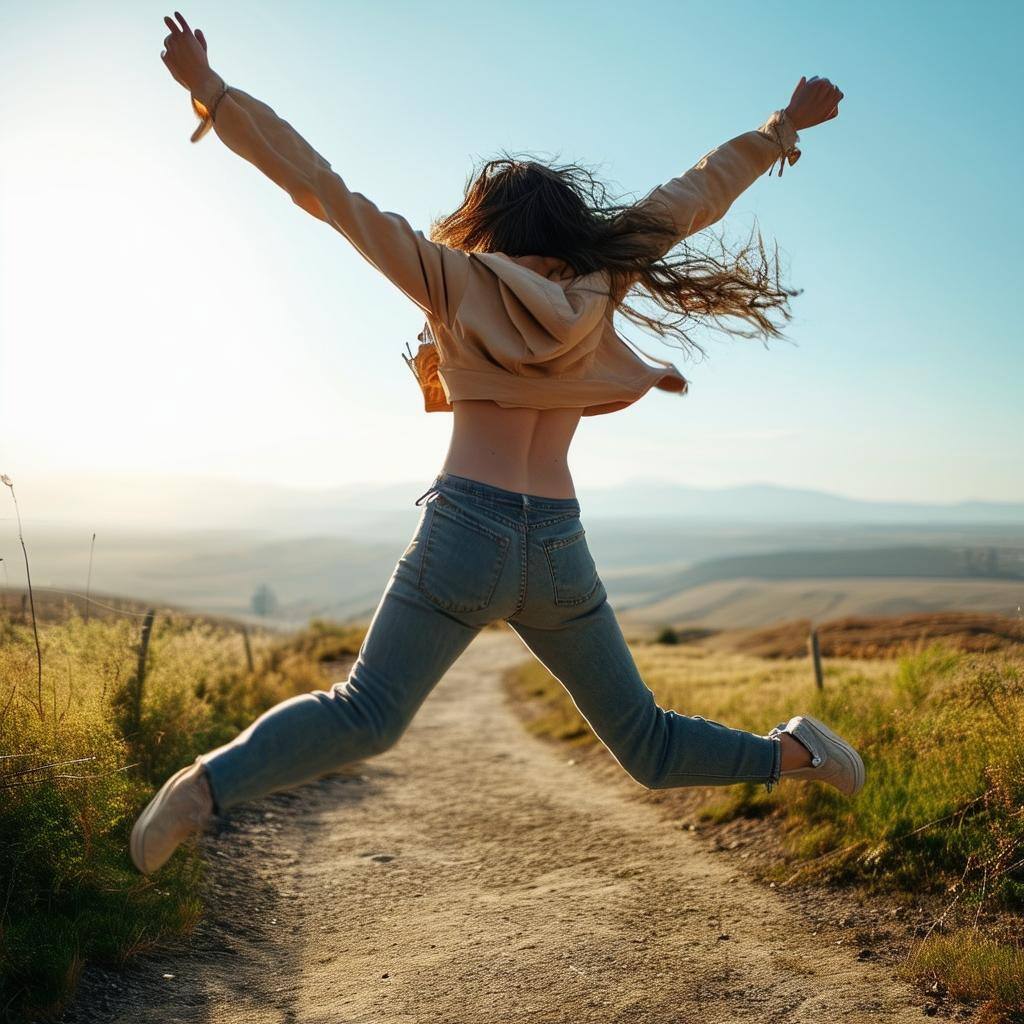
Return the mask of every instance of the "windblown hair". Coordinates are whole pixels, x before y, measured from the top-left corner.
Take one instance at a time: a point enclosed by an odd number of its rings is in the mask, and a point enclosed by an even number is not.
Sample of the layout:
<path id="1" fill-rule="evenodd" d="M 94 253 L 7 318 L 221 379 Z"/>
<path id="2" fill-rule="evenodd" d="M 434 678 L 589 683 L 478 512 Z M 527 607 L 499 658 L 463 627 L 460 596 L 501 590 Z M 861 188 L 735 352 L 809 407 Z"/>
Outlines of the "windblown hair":
<path id="1" fill-rule="evenodd" d="M 730 250 L 723 236 L 714 237 L 715 249 L 706 251 L 683 240 L 665 251 L 677 234 L 652 205 L 631 204 L 610 200 L 607 189 L 588 168 L 578 164 L 553 165 L 508 154 L 488 161 L 466 182 L 464 202 L 454 212 L 433 222 L 429 236 L 436 242 L 467 252 L 500 252 L 510 256 L 535 255 L 563 259 L 578 276 L 605 269 L 609 273 L 614 304 L 627 319 L 663 338 L 677 338 L 684 353 L 706 352 L 693 336 L 694 328 L 708 328 L 743 337 L 785 337 L 771 313 L 790 321 L 789 297 L 800 293 L 780 283 L 777 243 L 770 258 L 756 224 L 747 240 Z M 627 299 L 653 302 L 660 309 L 649 313 Z"/>

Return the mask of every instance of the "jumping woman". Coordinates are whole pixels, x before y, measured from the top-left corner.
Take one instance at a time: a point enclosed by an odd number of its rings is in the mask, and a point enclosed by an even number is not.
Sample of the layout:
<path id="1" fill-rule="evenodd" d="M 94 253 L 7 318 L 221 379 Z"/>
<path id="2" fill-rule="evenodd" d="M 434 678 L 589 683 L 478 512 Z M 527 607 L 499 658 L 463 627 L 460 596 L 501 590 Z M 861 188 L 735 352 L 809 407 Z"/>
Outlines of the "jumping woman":
<path id="1" fill-rule="evenodd" d="M 209 67 L 206 37 L 176 12 L 161 58 L 200 116 L 193 142 L 212 129 L 224 144 L 284 189 L 298 207 L 334 228 L 420 308 L 426 319 L 417 353 L 405 356 L 422 389 L 426 412 L 451 411 L 454 429 L 443 466 L 417 504 L 423 507 L 415 534 L 396 565 L 346 681 L 289 699 L 263 714 L 234 740 L 199 757 L 168 780 L 142 813 L 131 832 L 131 857 L 144 874 L 158 869 L 186 837 L 229 808 L 383 752 L 396 742 L 436 683 L 486 624 L 503 619 L 567 690 L 592 729 L 631 776 L 648 789 L 758 782 L 770 789 L 782 778 L 820 781 L 852 796 L 864 785 L 864 763 L 852 747 L 811 716 L 796 716 L 761 736 L 660 708 L 639 674 L 587 545 L 566 456 L 581 417 L 623 410 L 653 388 L 685 394 L 687 381 L 670 361 L 645 362 L 614 329 L 615 311 L 661 336 L 672 334 L 691 344 L 685 324 L 739 319 L 765 337 L 781 334 L 768 313 L 788 314 L 789 291 L 771 270 L 760 237 L 736 255 L 711 256 L 676 244 L 720 220 L 737 197 L 765 172 L 798 160 L 797 133 L 836 117 L 843 94 L 825 78 L 800 79 L 786 108 L 704 155 L 695 166 L 631 205 L 611 205 L 587 170 L 508 158 L 490 160 L 467 187 L 460 208 L 433 224 L 428 236 L 348 187 L 330 164 L 266 104 L 230 84 Z M 650 315 L 625 302 L 629 296 L 653 301 L 665 315 Z"/>

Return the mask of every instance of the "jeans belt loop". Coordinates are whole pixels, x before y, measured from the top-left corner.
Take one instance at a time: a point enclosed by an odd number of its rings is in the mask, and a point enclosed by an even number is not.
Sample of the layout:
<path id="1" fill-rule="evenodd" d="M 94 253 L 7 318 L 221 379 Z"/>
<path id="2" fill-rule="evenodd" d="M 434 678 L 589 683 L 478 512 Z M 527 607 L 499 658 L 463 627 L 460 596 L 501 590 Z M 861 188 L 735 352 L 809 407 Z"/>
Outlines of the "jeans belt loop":
<path id="1" fill-rule="evenodd" d="M 427 490 L 415 500 L 414 505 L 419 506 L 424 503 L 424 498 L 428 502 L 433 501 L 439 493 L 437 482 L 436 479 Z"/>

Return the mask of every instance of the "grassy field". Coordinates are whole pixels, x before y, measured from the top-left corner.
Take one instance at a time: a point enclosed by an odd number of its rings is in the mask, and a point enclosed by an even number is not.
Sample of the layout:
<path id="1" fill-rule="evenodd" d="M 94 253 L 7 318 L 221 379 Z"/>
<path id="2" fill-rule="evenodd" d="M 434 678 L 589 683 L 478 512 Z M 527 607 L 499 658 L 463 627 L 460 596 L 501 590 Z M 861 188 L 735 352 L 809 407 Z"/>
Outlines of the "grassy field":
<path id="1" fill-rule="evenodd" d="M 985 653 L 958 650 L 952 643 L 935 643 L 893 659 L 826 658 L 824 691 L 817 690 L 807 661 L 763 657 L 694 644 L 633 643 L 637 664 L 662 705 L 760 733 L 802 711 L 816 715 L 848 737 L 863 752 L 869 784 L 850 801 L 829 787 L 784 782 L 771 792 L 752 784 L 689 793 L 704 821 L 722 823 L 741 817 L 759 818 L 781 837 L 782 858 L 765 871 L 778 884 L 810 882 L 862 886 L 894 898 L 921 900 L 934 909 L 935 929 L 910 947 L 903 970 L 962 999 L 984 1001 L 989 1019 L 1018 1019 L 1024 1012 L 1024 950 L 1019 944 L 1020 912 L 1024 905 L 1024 651 L 1019 647 Z M 527 719 L 533 732 L 579 747 L 598 742 L 557 681 L 538 664 L 529 664 L 508 679 L 513 695 L 528 704 Z"/>
<path id="2" fill-rule="evenodd" d="M 70 998 L 83 965 L 91 959 L 117 965 L 173 935 L 188 932 L 201 913 L 202 864 L 190 846 L 177 853 L 155 884 L 139 875 L 129 862 L 127 839 L 134 817 L 161 782 L 200 752 L 228 740 L 265 708 L 292 694 L 329 684 L 320 663 L 347 659 L 358 651 L 363 628 L 337 628 L 315 623 L 301 633 L 286 637 L 263 634 L 251 637 L 252 669 L 238 627 L 168 612 L 155 616 L 141 691 L 138 671 L 141 616 L 127 602 L 117 614 L 95 612 L 88 624 L 73 610 L 62 616 L 51 607 L 40 607 L 41 678 L 31 626 L 0 613 L 0 902 L 0 1014 L 9 1021 L 52 1018 Z"/>
<path id="3" fill-rule="evenodd" d="M 1024 618 L 979 613 L 946 611 L 942 613 L 923 613 L 881 617 L 852 616 L 832 619 L 817 628 L 821 654 L 827 657 L 844 657 L 857 659 L 892 658 L 936 642 L 963 652 L 985 653 L 1006 652 L 1024 655 Z M 801 658 L 807 654 L 810 620 L 791 620 L 773 626 L 749 631 L 724 631 L 709 639 L 709 645 L 769 658 Z"/>

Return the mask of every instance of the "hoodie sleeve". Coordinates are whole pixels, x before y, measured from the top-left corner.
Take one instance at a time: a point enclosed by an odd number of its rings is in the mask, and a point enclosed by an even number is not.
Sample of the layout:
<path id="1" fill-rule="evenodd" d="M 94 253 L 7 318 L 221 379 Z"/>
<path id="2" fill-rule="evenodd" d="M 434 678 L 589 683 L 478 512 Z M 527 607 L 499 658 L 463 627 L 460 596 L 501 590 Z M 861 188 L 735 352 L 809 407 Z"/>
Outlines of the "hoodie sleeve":
<path id="1" fill-rule="evenodd" d="M 736 198 L 778 161 L 780 177 L 786 160 L 791 165 L 799 159 L 798 134 L 782 110 L 777 110 L 758 129 L 741 134 L 708 152 L 688 171 L 655 188 L 636 205 L 662 208 L 676 231 L 672 239 L 659 238 L 656 258 L 664 255 L 677 242 L 715 223 L 723 217 Z"/>
<path id="2" fill-rule="evenodd" d="M 255 166 L 289 194 L 296 205 L 341 233 L 371 265 L 377 268 L 426 313 L 449 325 L 454 314 L 454 292 L 461 291 L 467 275 L 466 254 L 431 241 L 399 214 L 383 211 L 364 195 L 350 190 L 326 159 L 268 105 L 232 85 L 218 101 L 219 86 L 211 96 L 192 95 L 193 109 L 206 122 L 215 103 L 213 130 L 229 148 Z"/>

